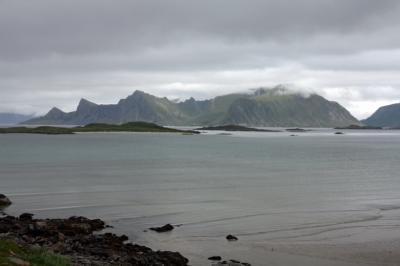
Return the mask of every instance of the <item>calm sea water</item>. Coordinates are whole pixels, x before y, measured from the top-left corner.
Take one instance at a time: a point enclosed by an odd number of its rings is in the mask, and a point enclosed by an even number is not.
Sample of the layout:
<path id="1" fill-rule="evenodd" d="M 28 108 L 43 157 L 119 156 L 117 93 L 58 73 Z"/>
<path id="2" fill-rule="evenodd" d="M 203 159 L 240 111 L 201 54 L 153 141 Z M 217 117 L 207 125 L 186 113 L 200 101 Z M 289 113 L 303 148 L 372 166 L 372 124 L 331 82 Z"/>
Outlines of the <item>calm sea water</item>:
<path id="1" fill-rule="evenodd" d="M 28 211 L 40 217 L 66 217 L 72 214 L 104 219 L 114 226 L 113 232 L 125 233 L 134 241 L 154 248 L 179 251 L 191 259 L 193 265 L 208 265 L 205 258 L 215 255 L 244 260 L 256 265 L 262 265 L 266 248 L 276 243 L 322 243 L 361 242 L 384 237 L 399 237 L 400 203 L 400 136 L 399 132 L 352 131 L 342 135 L 334 135 L 330 130 L 321 130 L 308 133 L 296 133 L 298 137 L 289 137 L 290 133 L 235 133 L 229 137 L 212 134 L 187 136 L 176 134 L 103 133 L 52 136 L 40 135 L 0 135 L 0 193 L 8 194 L 14 203 L 7 211 L 15 215 Z M 149 227 L 163 225 L 167 223 L 179 225 L 172 233 L 160 234 L 143 231 Z M 238 242 L 228 243 L 224 238 L 228 233 L 240 237 Z M 286 265 L 277 261 L 275 265 Z"/>

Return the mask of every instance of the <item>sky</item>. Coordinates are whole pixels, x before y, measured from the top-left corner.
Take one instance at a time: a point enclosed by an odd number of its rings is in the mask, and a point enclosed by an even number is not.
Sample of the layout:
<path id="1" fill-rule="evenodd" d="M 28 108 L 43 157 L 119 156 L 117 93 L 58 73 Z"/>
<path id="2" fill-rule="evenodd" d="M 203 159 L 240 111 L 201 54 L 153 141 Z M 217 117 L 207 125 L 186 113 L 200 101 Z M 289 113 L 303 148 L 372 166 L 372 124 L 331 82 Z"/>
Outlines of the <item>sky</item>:
<path id="1" fill-rule="evenodd" d="M 73 111 L 81 97 L 99 103 L 115 103 L 138 89 L 159 96 L 182 100 L 193 96 L 198 99 L 205 99 L 224 94 L 280 84 L 288 84 L 301 90 L 314 92 L 341 104 L 359 119 L 366 118 L 380 106 L 400 101 L 400 0 L 391 0 L 167 0 L 0 0 L 0 112 L 11 112 L 44 114 L 54 105 L 66 111 Z"/>

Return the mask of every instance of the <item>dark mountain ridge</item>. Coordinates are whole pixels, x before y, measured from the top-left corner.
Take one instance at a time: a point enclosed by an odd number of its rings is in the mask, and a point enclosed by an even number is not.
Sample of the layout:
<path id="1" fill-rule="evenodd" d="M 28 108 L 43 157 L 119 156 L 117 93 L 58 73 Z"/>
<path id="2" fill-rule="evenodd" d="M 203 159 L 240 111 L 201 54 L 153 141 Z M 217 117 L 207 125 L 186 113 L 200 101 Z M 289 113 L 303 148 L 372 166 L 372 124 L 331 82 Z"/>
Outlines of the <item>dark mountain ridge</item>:
<path id="1" fill-rule="evenodd" d="M 400 128 L 400 103 L 390 104 L 392 105 L 383 106 L 381 107 L 377 110 L 368 118 L 362 121 L 365 124 L 369 126 L 380 127 L 396 128 Z"/>
<path id="2" fill-rule="evenodd" d="M 22 122 L 33 118 L 33 115 L 27 115 L 14 113 L 10 113 L 6 112 L 8 113 L 0 113 L 0 124 L 9 124 L 9 125 L 21 123 Z"/>
<path id="3" fill-rule="evenodd" d="M 85 99 L 81 99 L 75 112 L 66 113 L 56 108 L 52 109 L 44 116 L 26 121 L 25 124 L 62 124 L 83 125 L 91 123 L 106 123 L 119 124 L 134 121 L 143 121 L 166 125 L 213 125 L 234 124 L 250 126 L 311 127 L 330 127 L 347 126 L 351 124 L 361 124 L 347 110 L 335 102 L 329 101 L 316 94 L 306 95 L 292 92 L 281 85 L 268 89 L 262 88 L 250 93 L 238 93 L 219 96 L 212 99 L 199 101 L 192 98 L 177 103 L 168 99 L 154 96 L 141 91 L 136 91 L 131 95 L 115 104 L 104 105 L 96 104 Z"/>

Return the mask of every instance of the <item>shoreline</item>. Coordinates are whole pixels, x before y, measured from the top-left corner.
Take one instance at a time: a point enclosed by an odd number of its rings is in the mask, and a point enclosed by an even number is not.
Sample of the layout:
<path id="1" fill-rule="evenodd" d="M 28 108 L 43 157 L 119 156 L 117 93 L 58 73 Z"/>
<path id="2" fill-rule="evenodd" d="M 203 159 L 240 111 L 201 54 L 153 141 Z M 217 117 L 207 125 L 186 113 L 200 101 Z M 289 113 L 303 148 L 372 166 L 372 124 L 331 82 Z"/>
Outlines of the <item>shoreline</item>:
<path id="1" fill-rule="evenodd" d="M 237 264 L 225 264 L 235 266 L 243 265 L 262 266 L 266 265 L 275 266 L 283 265 L 350 266 L 375 265 L 388 266 L 398 265 L 400 258 L 400 239 L 394 235 L 390 234 L 383 235 L 379 234 L 380 238 L 375 238 L 372 233 L 367 237 L 358 241 L 351 239 L 347 241 L 260 241 L 243 238 L 239 236 L 239 241 L 231 243 L 226 242 L 225 239 L 211 240 L 209 247 L 196 254 L 191 254 L 191 249 L 197 247 L 195 243 L 186 243 L 187 247 L 178 238 L 173 242 L 167 242 L 160 245 L 154 245 L 135 240 L 140 246 L 128 241 L 128 237 L 119 229 L 109 226 L 102 220 L 76 216 L 64 219 L 53 219 L 47 218 L 35 219 L 31 214 L 23 213 L 18 218 L 4 213 L 0 217 L 0 240 L 10 239 L 23 246 L 34 247 L 38 245 L 48 251 L 71 258 L 72 265 L 156 265 L 157 260 L 162 260 L 165 265 L 200 266 L 207 265 L 220 266 L 222 262 L 213 262 L 206 259 L 212 255 L 249 262 Z M 156 260 L 146 264 L 120 263 L 121 258 L 132 256 L 137 260 Z M 146 246 L 150 246 L 156 250 L 175 250 L 179 252 L 163 251 L 154 251 Z M 153 234 L 158 237 L 158 233 L 143 232 L 143 234 Z M 131 234 L 129 238 L 136 239 Z M 168 264 L 171 259 L 173 264 Z M 217 253 L 215 247 L 219 247 Z"/>
<path id="2" fill-rule="evenodd" d="M 166 251 L 155 251 L 147 247 L 131 243 L 126 235 L 118 235 L 111 233 L 99 233 L 110 226 L 100 219 L 90 219 L 80 216 L 75 216 L 65 219 L 37 219 L 33 218 L 33 214 L 28 213 L 24 213 L 17 217 L 6 215 L 3 211 L 3 215 L 0 219 L 0 240 L 7 241 L 11 240 L 21 247 L 29 249 L 41 248 L 49 252 L 69 258 L 71 261 L 71 265 L 139 265 L 187 266 L 189 261 L 178 252 Z M 20 260 L 22 258 L 14 258 Z"/>

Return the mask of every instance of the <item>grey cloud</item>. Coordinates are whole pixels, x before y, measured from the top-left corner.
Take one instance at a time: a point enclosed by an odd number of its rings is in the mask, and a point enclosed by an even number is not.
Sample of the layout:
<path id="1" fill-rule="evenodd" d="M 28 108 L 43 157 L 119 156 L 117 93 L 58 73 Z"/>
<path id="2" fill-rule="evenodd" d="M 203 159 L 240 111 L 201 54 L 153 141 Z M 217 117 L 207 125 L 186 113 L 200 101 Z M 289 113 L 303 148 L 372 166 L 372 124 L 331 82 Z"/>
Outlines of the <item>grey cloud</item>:
<path id="1" fill-rule="evenodd" d="M 357 0 L 339 1 L 333 0 L 271 1 L 213 0 L 197 1 L 178 0 L 168 1 L 159 0 L 135 1 L 118 0 L 114 1 L 103 0 L 69 1 L 40 0 L 34 1 L 8 0 L 0 2 L 0 34 L 5 37 L 1 42 L 0 57 L 9 60 L 20 60 L 26 58 L 49 56 L 56 54 L 69 55 L 95 54 L 114 51 L 135 51 L 140 52 L 151 47 L 158 48 L 170 43 L 175 43 L 193 38 L 224 40 L 230 42 L 256 41 L 273 43 L 300 41 L 320 34 L 343 35 L 355 33 L 369 33 L 381 28 L 397 24 L 398 1 L 390 0 L 379 1 Z"/>
<path id="2" fill-rule="evenodd" d="M 113 102 L 136 89 L 140 89 L 166 96 L 183 98 L 188 96 L 209 97 L 223 93 L 279 83 L 296 83 L 307 86 L 314 86 L 316 91 L 353 106 L 357 103 L 379 97 L 371 92 L 380 88 L 390 88 L 382 97 L 381 101 L 397 100 L 400 83 L 398 78 L 400 70 L 400 18 L 400 2 L 396 0 L 250 0 L 205 0 L 201 1 L 181 0 L 37 0 L 33 1 L 17 0 L 0 0 L 0 111 L 17 109 L 24 112 L 44 112 L 54 104 L 71 111 L 80 97 L 87 97 L 100 102 Z M 347 88 L 351 88 L 352 94 L 343 93 Z"/>

